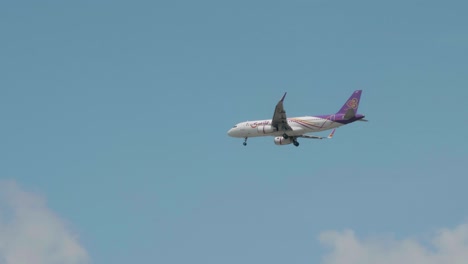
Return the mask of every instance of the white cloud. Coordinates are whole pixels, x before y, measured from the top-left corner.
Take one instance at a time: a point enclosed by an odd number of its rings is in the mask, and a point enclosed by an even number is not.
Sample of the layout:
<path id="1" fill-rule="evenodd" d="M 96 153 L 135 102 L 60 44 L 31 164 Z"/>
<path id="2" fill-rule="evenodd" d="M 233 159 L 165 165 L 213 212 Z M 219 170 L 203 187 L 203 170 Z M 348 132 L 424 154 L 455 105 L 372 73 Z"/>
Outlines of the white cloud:
<path id="1" fill-rule="evenodd" d="M 452 229 L 443 229 L 438 231 L 427 241 L 423 241 L 410 238 L 401 240 L 397 240 L 390 238 L 379 238 L 361 239 L 357 238 L 353 231 L 349 230 L 341 232 L 331 231 L 323 232 L 320 236 L 320 242 L 332 248 L 330 253 L 325 256 L 322 262 L 324 264 L 397 264 L 468 264 L 468 224 L 464 224 Z"/>
<path id="2" fill-rule="evenodd" d="M 0 264 L 77 264 L 88 263 L 88 256 L 85 250 L 79 243 L 76 236 L 69 230 L 64 222 L 56 214 L 46 207 L 45 200 L 39 195 L 27 192 L 19 188 L 16 183 L 12 182 L 0 181 Z"/>

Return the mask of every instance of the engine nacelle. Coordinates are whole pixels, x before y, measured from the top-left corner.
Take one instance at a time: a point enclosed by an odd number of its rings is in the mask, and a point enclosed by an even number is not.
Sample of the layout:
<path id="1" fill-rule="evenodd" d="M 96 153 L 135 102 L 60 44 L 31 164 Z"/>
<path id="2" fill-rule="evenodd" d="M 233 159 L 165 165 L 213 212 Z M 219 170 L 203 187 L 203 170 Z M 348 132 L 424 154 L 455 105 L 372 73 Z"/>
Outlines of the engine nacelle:
<path id="1" fill-rule="evenodd" d="M 257 127 L 257 131 L 262 134 L 267 134 L 272 133 L 276 131 L 276 128 L 271 126 L 272 125 L 262 125 Z"/>
<path id="2" fill-rule="evenodd" d="M 274 139 L 274 143 L 277 145 L 287 145 L 293 143 L 293 141 L 290 136 L 288 139 L 285 139 L 285 138 L 281 136 L 282 137 L 275 137 Z"/>

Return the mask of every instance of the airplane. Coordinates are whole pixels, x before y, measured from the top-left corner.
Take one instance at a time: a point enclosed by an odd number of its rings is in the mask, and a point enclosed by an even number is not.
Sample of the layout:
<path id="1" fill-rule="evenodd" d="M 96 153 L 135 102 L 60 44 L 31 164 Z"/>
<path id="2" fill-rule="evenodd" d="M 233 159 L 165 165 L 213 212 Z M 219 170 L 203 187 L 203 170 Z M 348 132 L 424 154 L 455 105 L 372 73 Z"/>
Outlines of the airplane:
<path id="1" fill-rule="evenodd" d="M 287 118 L 286 113 L 283 107 L 283 103 L 287 93 L 286 92 L 277 104 L 274 111 L 273 118 L 268 120 L 263 120 L 249 121 L 238 123 L 227 132 L 228 136 L 239 138 L 244 138 L 243 146 L 247 146 L 247 139 L 250 137 L 273 136 L 275 145 L 287 145 L 292 143 L 295 147 L 299 146 L 298 138 L 317 139 L 332 138 L 336 128 L 345 125 L 358 121 L 366 121 L 365 116 L 357 113 L 362 90 L 355 90 L 346 102 L 337 113 L 328 115 L 310 116 Z M 309 133 L 329 130 L 333 129 L 328 137 L 324 137 L 311 135 L 306 135 Z"/>

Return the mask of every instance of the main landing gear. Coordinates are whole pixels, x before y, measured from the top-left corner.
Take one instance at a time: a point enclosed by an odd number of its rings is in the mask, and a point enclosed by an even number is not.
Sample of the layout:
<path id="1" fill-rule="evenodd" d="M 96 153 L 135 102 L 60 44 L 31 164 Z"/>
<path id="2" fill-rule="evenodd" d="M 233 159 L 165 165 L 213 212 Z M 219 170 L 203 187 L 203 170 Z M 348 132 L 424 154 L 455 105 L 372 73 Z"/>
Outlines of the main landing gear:
<path id="1" fill-rule="evenodd" d="M 293 141 L 293 145 L 297 147 L 299 146 L 299 142 L 295 139 Z"/>
<path id="2" fill-rule="evenodd" d="M 245 147 L 247 145 L 247 141 L 248 137 L 245 137 L 245 142 L 244 140 L 243 144 Z"/>
<path id="3" fill-rule="evenodd" d="M 299 142 L 298 142 L 296 137 L 291 137 L 292 139 L 293 145 L 297 147 L 299 146 Z M 287 139 L 291 136 L 289 136 L 285 133 L 284 132 L 283 137 L 285 139 Z"/>

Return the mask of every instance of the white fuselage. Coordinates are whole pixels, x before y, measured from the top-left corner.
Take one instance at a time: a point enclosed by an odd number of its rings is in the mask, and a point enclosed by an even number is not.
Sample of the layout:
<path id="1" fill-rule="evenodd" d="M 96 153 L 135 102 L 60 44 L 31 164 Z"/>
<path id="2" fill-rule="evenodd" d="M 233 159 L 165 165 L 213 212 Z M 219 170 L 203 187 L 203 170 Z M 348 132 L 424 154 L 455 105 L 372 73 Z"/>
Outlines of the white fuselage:
<path id="1" fill-rule="evenodd" d="M 309 133 L 329 130 L 343 125 L 342 123 L 334 122 L 334 115 L 331 115 L 326 118 L 310 116 L 287 118 L 287 121 L 292 130 L 286 133 L 290 136 L 300 136 Z M 271 127 L 271 119 L 267 120 L 261 120 L 241 122 L 236 125 L 228 131 L 228 136 L 241 138 L 265 136 L 281 136 L 286 132 L 282 131 L 277 131 Z"/>

